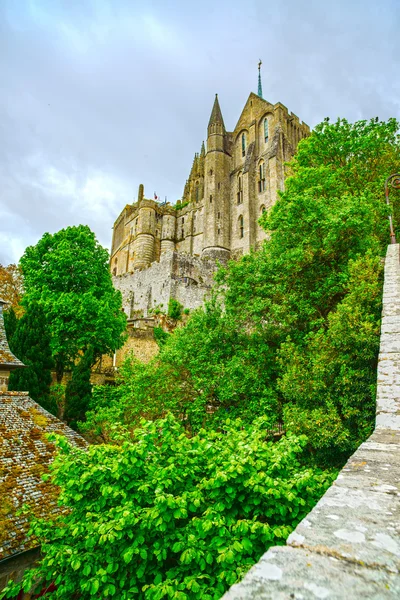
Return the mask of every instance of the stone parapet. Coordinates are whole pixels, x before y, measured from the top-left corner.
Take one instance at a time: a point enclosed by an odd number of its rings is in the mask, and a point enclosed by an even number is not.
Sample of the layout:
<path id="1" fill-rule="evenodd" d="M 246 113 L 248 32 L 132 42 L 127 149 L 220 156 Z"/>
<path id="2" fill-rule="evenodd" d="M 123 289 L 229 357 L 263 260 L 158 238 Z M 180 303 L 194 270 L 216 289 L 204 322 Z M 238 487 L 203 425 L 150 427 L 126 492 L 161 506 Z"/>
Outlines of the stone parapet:
<path id="1" fill-rule="evenodd" d="M 389 245 L 385 264 L 381 340 L 378 370 L 377 413 L 375 432 L 358 449 L 349 460 L 334 483 L 313 509 L 288 538 L 287 545 L 270 548 L 239 584 L 235 585 L 223 596 L 223 600 L 292 600 L 400 599 L 400 356 L 400 278 L 399 245 Z"/>

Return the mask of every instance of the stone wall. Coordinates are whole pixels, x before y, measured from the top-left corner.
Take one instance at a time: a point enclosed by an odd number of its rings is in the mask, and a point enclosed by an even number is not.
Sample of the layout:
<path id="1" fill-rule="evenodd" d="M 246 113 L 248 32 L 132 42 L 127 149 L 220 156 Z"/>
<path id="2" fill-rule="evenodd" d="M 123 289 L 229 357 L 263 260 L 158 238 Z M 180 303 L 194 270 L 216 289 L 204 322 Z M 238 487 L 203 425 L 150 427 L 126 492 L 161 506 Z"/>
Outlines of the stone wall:
<path id="1" fill-rule="evenodd" d="M 235 585 L 223 596 L 223 600 L 315 600 L 399 599 L 400 595 L 400 366 L 400 278 L 399 245 L 390 245 L 388 249 L 385 265 L 385 274 L 380 351 L 378 369 L 377 412 L 375 432 L 358 449 L 343 468 L 336 481 L 320 500 L 315 507 L 288 538 L 287 545 L 270 548 L 239 584 Z"/>
<path id="2" fill-rule="evenodd" d="M 216 270 L 216 266 L 214 262 L 187 255 L 174 252 L 168 252 L 160 256 L 160 262 L 155 262 L 147 269 L 113 277 L 113 283 L 115 288 L 121 291 L 123 299 L 123 306 L 128 318 L 151 315 L 157 307 L 166 313 L 170 298 L 176 298 L 185 308 L 194 309 L 200 307 L 203 303 L 205 295 L 210 291 L 213 283 L 213 276 Z"/>

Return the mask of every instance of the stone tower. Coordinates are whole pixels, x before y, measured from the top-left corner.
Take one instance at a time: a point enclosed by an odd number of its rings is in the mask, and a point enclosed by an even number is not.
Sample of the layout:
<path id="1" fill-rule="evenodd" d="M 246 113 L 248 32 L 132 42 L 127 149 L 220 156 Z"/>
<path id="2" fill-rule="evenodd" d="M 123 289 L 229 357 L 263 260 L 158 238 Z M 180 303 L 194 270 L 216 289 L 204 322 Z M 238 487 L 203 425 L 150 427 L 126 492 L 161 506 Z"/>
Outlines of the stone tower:
<path id="1" fill-rule="evenodd" d="M 207 153 L 205 157 L 205 177 L 204 212 L 203 228 L 204 232 L 202 257 L 225 260 L 229 258 L 231 238 L 230 231 L 230 183 L 229 179 L 231 158 L 228 152 L 228 139 L 217 95 L 216 95 L 208 125 L 207 146 Z"/>

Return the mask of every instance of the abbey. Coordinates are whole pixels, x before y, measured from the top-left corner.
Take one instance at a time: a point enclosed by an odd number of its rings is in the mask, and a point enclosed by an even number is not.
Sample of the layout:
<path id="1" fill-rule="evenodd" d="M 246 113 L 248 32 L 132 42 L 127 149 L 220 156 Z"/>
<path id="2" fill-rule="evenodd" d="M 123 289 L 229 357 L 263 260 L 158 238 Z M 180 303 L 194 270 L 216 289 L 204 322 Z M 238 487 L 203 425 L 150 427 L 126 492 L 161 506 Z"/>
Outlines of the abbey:
<path id="1" fill-rule="evenodd" d="M 139 185 L 138 202 L 124 207 L 114 226 L 111 255 L 111 266 L 115 286 L 123 292 L 125 309 L 130 317 L 138 311 L 147 312 L 153 306 L 167 303 L 172 296 L 189 308 L 200 306 L 206 290 L 212 283 L 212 274 L 216 260 L 236 259 L 259 245 L 266 238 L 266 234 L 259 224 L 259 217 L 276 202 L 279 190 L 284 190 L 285 164 L 296 152 L 298 142 L 309 134 L 309 127 L 280 103 L 273 105 L 262 98 L 260 76 L 258 95 L 251 92 L 233 132 L 226 130 L 217 95 L 213 105 L 207 131 L 207 142 L 195 156 L 189 177 L 185 184 L 182 198 L 174 206 L 145 198 L 143 185 Z M 180 293 L 179 286 L 187 290 Z"/>

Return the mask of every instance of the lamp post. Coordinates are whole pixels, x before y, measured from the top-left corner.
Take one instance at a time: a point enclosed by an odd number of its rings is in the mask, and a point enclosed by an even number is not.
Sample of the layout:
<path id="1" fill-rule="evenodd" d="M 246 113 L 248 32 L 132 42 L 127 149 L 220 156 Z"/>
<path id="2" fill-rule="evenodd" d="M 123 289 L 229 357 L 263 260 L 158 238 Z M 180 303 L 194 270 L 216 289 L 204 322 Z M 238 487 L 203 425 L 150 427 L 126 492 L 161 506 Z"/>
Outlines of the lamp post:
<path id="1" fill-rule="evenodd" d="M 390 187 L 396 189 L 400 189 L 400 175 L 399 173 L 393 174 L 388 177 L 385 182 L 385 193 L 386 203 L 390 208 L 389 193 Z M 393 222 L 391 214 L 388 215 L 390 231 L 391 244 L 396 244 L 396 240 L 394 231 L 393 226 Z"/>

